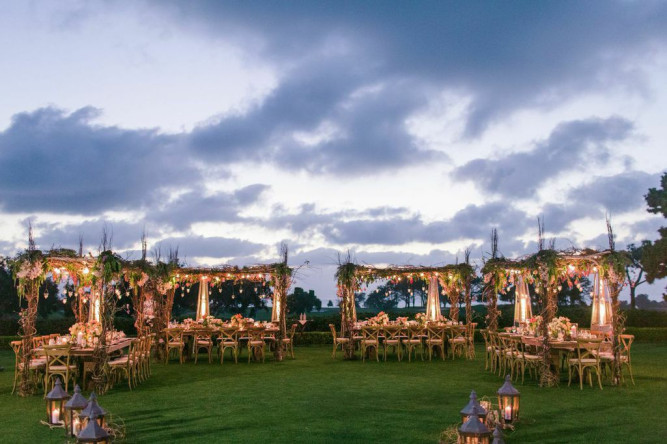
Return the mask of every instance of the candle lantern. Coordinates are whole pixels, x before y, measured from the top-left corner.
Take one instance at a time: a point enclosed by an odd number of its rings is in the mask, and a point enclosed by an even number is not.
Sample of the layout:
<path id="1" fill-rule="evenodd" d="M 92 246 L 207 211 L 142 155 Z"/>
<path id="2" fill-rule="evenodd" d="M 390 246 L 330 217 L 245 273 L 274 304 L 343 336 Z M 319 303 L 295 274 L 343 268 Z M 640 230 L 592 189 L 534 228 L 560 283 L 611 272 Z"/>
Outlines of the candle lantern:
<path id="1" fill-rule="evenodd" d="M 520 397 L 520 393 L 511 383 L 510 375 L 506 375 L 505 382 L 497 392 L 501 419 L 504 423 L 509 424 L 515 422 L 519 419 Z"/>
<path id="2" fill-rule="evenodd" d="M 46 407 L 47 419 L 46 424 L 52 427 L 55 426 L 63 426 L 64 424 L 65 413 L 64 408 L 65 402 L 71 397 L 62 387 L 61 379 L 57 377 L 53 388 L 46 396 Z"/>
<path id="3" fill-rule="evenodd" d="M 479 418 L 482 422 L 486 422 L 487 415 L 488 413 L 486 409 L 481 406 L 477 399 L 476 391 L 472 390 L 470 395 L 470 399 L 468 403 L 460 412 L 462 420 L 462 424 L 466 422 L 472 414 L 474 409 L 477 408 L 477 414 Z"/>
<path id="4" fill-rule="evenodd" d="M 102 443 L 107 444 L 110 442 L 108 432 L 104 428 L 99 425 L 97 416 L 93 413 L 85 428 L 78 434 L 77 438 L 77 442 L 82 443 Z"/>
<path id="5" fill-rule="evenodd" d="M 70 400 L 64 405 L 66 417 L 65 415 L 66 436 L 71 437 L 76 437 L 83 427 L 82 418 L 80 418 L 80 412 L 87 407 L 88 403 L 86 399 L 81 393 L 80 387 L 77 384 L 74 389 L 74 393 Z"/>
<path id="6" fill-rule="evenodd" d="M 492 444 L 505 444 L 500 426 L 500 424 L 497 424 L 495 429 L 493 433 L 493 439 Z"/>
<path id="7" fill-rule="evenodd" d="M 459 444 L 490 444 L 492 433 L 488 427 L 480 420 L 478 407 L 474 406 L 468 420 L 458 428 Z"/>
<path id="8" fill-rule="evenodd" d="M 82 422 L 81 427 L 83 428 L 87 427 L 88 423 L 94 418 L 100 427 L 105 427 L 105 418 L 107 411 L 100 406 L 97 401 L 97 397 L 94 392 L 90 395 L 87 406 L 83 409 L 79 415 L 79 417 Z"/>

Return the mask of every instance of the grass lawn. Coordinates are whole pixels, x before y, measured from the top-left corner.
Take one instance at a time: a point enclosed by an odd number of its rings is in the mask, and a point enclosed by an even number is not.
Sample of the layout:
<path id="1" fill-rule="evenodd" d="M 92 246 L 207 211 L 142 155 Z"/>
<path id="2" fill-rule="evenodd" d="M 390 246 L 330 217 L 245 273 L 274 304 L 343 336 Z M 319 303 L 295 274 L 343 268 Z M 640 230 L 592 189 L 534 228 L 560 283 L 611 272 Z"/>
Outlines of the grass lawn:
<path id="1" fill-rule="evenodd" d="M 239 364 L 183 364 L 155 365 L 152 377 L 132 392 L 121 384 L 101 398 L 99 403 L 124 421 L 127 431 L 127 442 L 139 443 L 150 442 L 413 442 L 436 443 L 442 430 L 457 422 L 459 410 L 466 404 L 471 388 L 481 396 L 494 394 L 501 384 L 501 378 L 485 371 L 480 348 L 477 361 L 389 362 L 344 362 L 330 359 L 330 347 L 313 347 L 296 348 L 296 360 L 247 364 L 244 358 Z M 667 408 L 667 344 L 633 344 L 633 357 L 636 386 L 593 388 L 568 387 L 566 382 L 556 389 L 541 389 L 532 381 L 516 385 L 522 394 L 522 421 L 515 432 L 505 438 L 508 443 L 630 443 L 667 442 L 667 423 L 663 416 Z M 62 430 L 50 430 L 38 423 L 44 414 L 44 402 L 40 396 L 24 399 L 11 395 L 14 357 L 12 351 L 0 351 L 0 364 L 6 368 L 0 375 L 0 415 L 2 422 L 0 443 L 64 443 Z"/>

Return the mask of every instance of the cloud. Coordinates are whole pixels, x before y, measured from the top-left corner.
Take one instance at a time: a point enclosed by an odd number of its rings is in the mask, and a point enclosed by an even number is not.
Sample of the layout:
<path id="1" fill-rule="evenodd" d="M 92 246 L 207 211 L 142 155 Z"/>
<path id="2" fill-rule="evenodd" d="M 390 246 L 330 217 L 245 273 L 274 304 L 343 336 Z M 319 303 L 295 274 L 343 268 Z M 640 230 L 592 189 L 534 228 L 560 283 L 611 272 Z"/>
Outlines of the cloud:
<path id="1" fill-rule="evenodd" d="M 178 247 L 180 257 L 185 259 L 199 257 L 230 257 L 254 255 L 259 253 L 266 246 L 252 242 L 239 239 L 219 237 L 189 236 L 184 236 L 180 237 L 170 237 L 162 239 L 159 243 L 157 247 L 169 248 L 170 246 L 174 248 Z"/>
<path id="2" fill-rule="evenodd" d="M 5 212 L 30 212 L 34 211 L 83 214 L 93 214 L 104 210 L 134 208 L 153 203 L 163 189 L 190 184 L 195 170 L 190 165 L 177 137 L 161 135 L 155 130 L 129 130 L 92 124 L 101 111 L 91 107 L 85 107 L 68 114 L 62 110 L 54 108 L 44 108 L 15 115 L 9 128 L 0 133 L 0 204 Z"/>
<path id="3" fill-rule="evenodd" d="M 536 143 L 531 151 L 513 153 L 493 159 L 475 159 L 455 169 L 452 173 L 454 179 L 472 181 L 484 191 L 514 198 L 528 198 L 534 196 L 541 185 L 549 179 L 557 177 L 560 173 L 574 169 L 579 170 L 598 164 L 605 164 L 610 155 L 608 144 L 624 140 L 631 135 L 633 124 L 628 120 L 618 117 L 612 117 L 605 119 L 593 118 L 562 123 L 555 128 L 546 140 Z"/>
<path id="4" fill-rule="evenodd" d="M 239 215 L 243 208 L 258 201 L 262 193 L 271 187 L 261 184 L 255 184 L 230 192 L 221 192 L 208 196 L 203 196 L 197 191 L 188 192 L 179 196 L 175 199 L 148 213 L 147 220 L 154 225 L 182 230 L 190 228 L 193 223 L 202 222 L 240 222 L 246 220 Z"/>
<path id="5" fill-rule="evenodd" d="M 549 5 L 519 2 L 490 5 L 484 2 L 431 2 L 407 7 L 387 6 L 377 2 L 353 2 L 333 5 L 316 2 L 279 2 L 259 8 L 252 2 L 220 2 L 213 0 L 203 0 L 187 3 L 158 1 L 150 4 L 166 11 L 173 22 L 238 45 L 250 55 L 281 65 L 299 66 L 299 70 L 312 70 L 318 67 L 302 62 L 316 55 L 337 56 L 343 53 L 353 54 L 356 64 L 351 64 L 345 60 L 328 68 L 331 74 L 327 82 L 340 83 L 339 77 L 347 78 L 346 72 L 358 66 L 371 67 L 366 77 L 376 79 L 419 78 L 421 82 L 468 92 L 472 100 L 467 118 L 466 134 L 471 137 L 479 135 L 494 121 L 518 109 L 550 106 L 576 96 L 582 91 L 604 91 L 610 88 L 641 89 L 642 77 L 637 65 L 667 40 L 667 5 L 661 2 L 636 3 L 619 1 L 605 3 L 557 2 Z M 290 101 L 297 106 L 302 97 L 295 97 Z M 354 78 L 356 85 L 365 83 Z"/>
<path id="6" fill-rule="evenodd" d="M 390 245 L 400 245 L 411 242 L 443 243 L 459 239 L 486 239 L 490 232 L 491 228 L 498 228 L 500 234 L 510 237 L 516 236 L 523 233 L 530 222 L 530 218 L 524 213 L 501 202 L 493 202 L 488 204 L 478 205 L 469 205 L 457 213 L 450 220 L 425 223 L 418 214 L 410 217 L 394 217 L 382 220 L 360 219 L 345 221 L 333 220 L 321 229 L 328 242 L 340 245 L 352 244 L 363 245 L 373 244 Z"/>

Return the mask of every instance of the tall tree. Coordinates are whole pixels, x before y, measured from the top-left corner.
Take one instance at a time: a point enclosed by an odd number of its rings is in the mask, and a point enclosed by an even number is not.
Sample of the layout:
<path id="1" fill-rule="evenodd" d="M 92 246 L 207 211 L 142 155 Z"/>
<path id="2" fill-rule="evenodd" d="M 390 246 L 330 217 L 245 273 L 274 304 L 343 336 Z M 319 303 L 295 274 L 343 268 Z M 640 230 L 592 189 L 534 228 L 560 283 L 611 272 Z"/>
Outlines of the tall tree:
<path id="1" fill-rule="evenodd" d="M 667 276 L 667 227 L 662 226 L 658 231 L 661 238 L 653 242 L 647 241 L 643 243 L 641 262 L 645 270 L 647 282 L 653 283 L 655 279 L 663 278 Z M 661 180 L 661 188 L 650 188 L 645 197 L 648 207 L 647 211 L 654 214 L 661 214 L 667 218 L 667 173 L 663 173 Z"/>
<path id="2" fill-rule="evenodd" d="M 626 274 L 626 278 L 630 291 L 630 305 L 632 309 L 636 309 L 636 290 L 638 286 L 646 282 L 644 274 L 645 272 L 642 262 L 642 258 L 644 247 L 649 241 L 644 241 L 642 245 L 638 247 L 633 244 L 628 245 L 627 249 L 631 261 L 625 268 Z"/>

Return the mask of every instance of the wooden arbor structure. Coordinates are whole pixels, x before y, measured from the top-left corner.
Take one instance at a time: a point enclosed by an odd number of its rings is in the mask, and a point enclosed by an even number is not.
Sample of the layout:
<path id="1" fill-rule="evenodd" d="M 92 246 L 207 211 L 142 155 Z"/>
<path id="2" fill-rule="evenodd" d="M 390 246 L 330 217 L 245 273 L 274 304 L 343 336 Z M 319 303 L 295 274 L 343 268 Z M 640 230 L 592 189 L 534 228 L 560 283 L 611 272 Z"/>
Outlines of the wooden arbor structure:
<path id="1" fill-rule="evenodd" d="M 482 270 L 485 284 L 484 291 L 488 306 L 487 325 L 490 330 L 497 330 L 498 322 L 497 295 L 505 293 L 508 285 L 518 282 L 519 278 L 532 285 L 541 302 L 541 314 L 542 320 L 540 331 L 543 341 L 541 352 L 542 360 L 540 386 L 552 386 L 558 384 L 558 376 L 551 371 L 550 362 L 550 351 L 548 325 L 555 318 L 557 307 L 557 296 L 563 285 L 573 286 L 578 284 L 580 278 L 595 273 L 606 282 L 611 301 L 613 350 L 615 358 L 613 366 L 613 384 L 620 384 L 620 365 L 618 335 L 623 332 L 623 320 L 619 312 L 619 295 L 623 285 L 625 274 L 624 268 L 628 260 L 626 253 L 613 250 L 598 251 L 588 249 L 563 251 L 549 250 L 542 250 L 533 255 L 519 259 L 511 260 L 503 258 L 493 258 L 487 261 Z"/>
<path id="2" fill-rule="evenodd" d="M 235 266 L 224 266 L 207 268 L 179 267 L 170 271 L 170 278 L 171 285 L 164 286 L 166 303 L 165 309 L 160 311 L 163 318 L 161 324 L 168 325 L 171 314 L 171 309 L 173 305 L 174 291 L 176 287 L 197 283 L 208 286 L 216 286 L 228 281 L 238 282 L 243 281 L 258 283 L 273 286 L 273 306 L 272 321 L 279 325 L 278 343 L 282 343 L 282 339 L 286 336 L 286 305 L 287 296 L 292 280 L 292 269 L 284 262 L 279 263 L 241 267 Z M 197 319 L 209 315 L 208 299 L 201 298 L 202 292 L 201 289 L 197 309 Z M 276 359 L 282 359 L 282 350 L 277 346 L 276 351 Z"/>
<path id="3" fill-rule="evenodd" d="M 440 311 L 438 288 L 438 284 L 443 287 L 443 292 L 449 297 L 451 305 L 450 312 L 450 318 L 454 321 L 458 322 L 458 302 L 462 295 L 466 305 L 466 322 L 471 322 L 472 315 L 471 304 L 471 283 L 474 276 L 474 268 L 467 263 L 437 267 L 409 266 L 391 266 L 383 268 L 365 265 L 359 265 L 349 261 L 340 265 L 336 273 L 337 285 L 337 294 L 340 299 L 341 323 L 341 333 L 350 339 L 344 353 L 345 359 L 352 359 L 354 355 L 354 345 L 352 338 L 354 323 L 357 321 L 355 295 L 362 287 L 378 280 L 387 280 L 395 282 L 399 282 L 404 279 L 412 281 L 421 280 L 428 284 L 427 319 L 432 320 L 438 320 Z"/>

